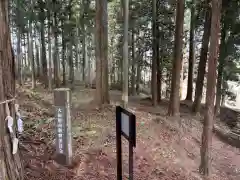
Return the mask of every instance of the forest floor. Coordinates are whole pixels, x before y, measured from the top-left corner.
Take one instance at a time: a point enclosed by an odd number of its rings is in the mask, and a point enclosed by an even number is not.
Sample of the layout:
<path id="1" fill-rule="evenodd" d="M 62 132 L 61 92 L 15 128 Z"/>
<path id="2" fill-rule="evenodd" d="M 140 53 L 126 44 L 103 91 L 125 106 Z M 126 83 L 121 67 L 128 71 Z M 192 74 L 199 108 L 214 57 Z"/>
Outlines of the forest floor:
<path id="1" fill-rule="evenodd" d="M 53 94 L 45 90 L 39 85 L 35 90 L 31 90 L 30 85 L 26 84 L 23 88 L 18 88 L 18 97 L 21 111 L 25 126 L 25 130 L 21 138 L 20 145 L 20 150 L 24 161 L 25 175 L 25 180 L 112 180 L 116 180 L 116 164 L 115 108 L 116 104 L 120 104 L 121 97 L 121 93 L 116 91 L 110 91 L 111 100 L 111 104 L 102 109 L 98 109 L 91 103 L 93 99 L 95 90 L 81 87 L 75 87 L 72 98 L 72 126 L 73 142 L 74 162 L 71 167 L 65 167 L 58 164 L 54 161 L 55 138 Z M 143 97 L 130 97 L 128 110 L 132 112 L 136 115 L 137 127 L 137 143 L 134 152 L 134 180 L 197 180 L 202 178 L 198 172 L 198 168 L 200 161 L 200 147 L 202 126 L 200 121 L 201 117 L 194 117 L 187 106 L 181 106 L 181 115 L 180 119 L 171 118 L 166 116 L 167 108 L 167 102 L 163 102 L 160 106 L 153 108 L 149 100 Z M 239 180 L 240 176 L 240 150 L 222 142 L 215 136 L 213 136 L 212 159 L 212 170 L 213 176 L 212 180 Z M 128 171 L 128 144 L 124 139 L 123 144 L 123 162 L 124 180 L 127 179 Z"/>

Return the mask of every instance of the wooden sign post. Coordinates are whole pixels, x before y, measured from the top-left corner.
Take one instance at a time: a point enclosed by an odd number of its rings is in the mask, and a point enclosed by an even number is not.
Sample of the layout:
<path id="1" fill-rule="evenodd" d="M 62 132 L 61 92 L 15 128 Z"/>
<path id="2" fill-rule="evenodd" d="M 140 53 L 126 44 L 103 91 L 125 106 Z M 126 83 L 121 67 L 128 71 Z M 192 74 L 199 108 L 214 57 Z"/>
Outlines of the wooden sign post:
<path id="1" fill-rule="evenodd" d="M 116 139 L 117 159 L 117 180 L 122 180 L 122 147 L 121 136 L 123 135 L 129 142 L 129 180 L 133 180 L 133 147 L 136 147 L 136 119 L 135 115 L 119 106 L 117 106 L 116 109 Z"/>
<path id="2" fill-rule="evenodd" d="M 71 165 L 72 163 L 72 137 L 71 126 L 70 105 L 71 93 L 69 88 L 60 88 L 54 90 L 54 94 L 55 112 L 56 135 L 56 160 L 59 164 L 66 165 Z"/>

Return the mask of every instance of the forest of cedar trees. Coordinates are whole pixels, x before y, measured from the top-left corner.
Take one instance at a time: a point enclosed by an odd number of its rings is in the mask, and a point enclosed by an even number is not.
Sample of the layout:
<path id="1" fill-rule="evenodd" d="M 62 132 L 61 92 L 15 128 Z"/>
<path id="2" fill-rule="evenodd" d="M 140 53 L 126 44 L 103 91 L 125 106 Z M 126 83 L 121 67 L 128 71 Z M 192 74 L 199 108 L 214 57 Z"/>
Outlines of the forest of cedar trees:
<path id="1" fill-rule="evenodd" d="M 134 157 L 134 179 L 139 180 L 157 179 L 162 180 L 206 179 L 211 180 L 240 180 L 240 128 L 236 127 L 240 119 L 240 89 L 239 85 L 240 71 L 240 0 L 43 0 L 0 0 L 0 120 L 1 124 L 0 137 L 0 180 L 56 179 L 64 180 L 116 179 L 115 126 L 115 108 L 118 104 L 135 114 L 137 123 L 137 144 Z M 53 95 L 54 88 L 71 88 L 72 100 L 71 112 L 74 162 L 71 166 L 61 166 L 54 161 L 55 137 Z M 9 132 L 7 118 L 10 114 L 15 119 L 15 104 L 19 104 L 25 130 L 20 135 L 14 127 L 13 133 Z M 14 136 L 18 138 L 18 153 L 12 153 Z M 123 170 L 127 170 L 128 161 L 124 154 Z M 236 115 L 230 118 L 227 113 Z"/>

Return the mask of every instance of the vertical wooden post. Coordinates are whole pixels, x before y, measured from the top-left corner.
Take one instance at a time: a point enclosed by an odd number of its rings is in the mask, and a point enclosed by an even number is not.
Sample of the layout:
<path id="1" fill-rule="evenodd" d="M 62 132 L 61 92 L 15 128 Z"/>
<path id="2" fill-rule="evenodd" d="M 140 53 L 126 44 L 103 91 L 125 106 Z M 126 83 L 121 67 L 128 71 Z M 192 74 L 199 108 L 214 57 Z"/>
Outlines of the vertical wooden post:
<path id="1" fill-rule="evenodd" d="M 122 153 L 121 136 L 121 109 L 118 105 L 118 107 L 116 107 L 116 144 L 117 160 L 117 180 L 122 180 Z"/>
<path id="2" fill-rule="evenodd" d="M 54 96 L 55 112 L 56 132 L 56 160 L 59 164 L 66 165 L 71 165 L 72 163 L 72 143 L 71 122 L 70 109 L 71 97 L 71 93 L 69 88 L 59 88 L 54 90 Z"/>

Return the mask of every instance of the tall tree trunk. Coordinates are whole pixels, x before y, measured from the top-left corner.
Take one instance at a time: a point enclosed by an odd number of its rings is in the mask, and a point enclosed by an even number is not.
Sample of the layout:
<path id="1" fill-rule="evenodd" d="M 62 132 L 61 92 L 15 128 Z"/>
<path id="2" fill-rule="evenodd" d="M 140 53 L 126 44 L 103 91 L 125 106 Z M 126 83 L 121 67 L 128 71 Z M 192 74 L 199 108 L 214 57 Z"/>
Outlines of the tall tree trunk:
<path id="1" fill-rule="evenodd" d="M 87 50 L 86 55 L 86 59 L 88 63 L 88 86 L 90 89 L 91 85 L 91 59 L 90 54 L 88 50 L 88 47 L 91 47 L 89 43 L 88 45 L 89 42 L 89 40 L 87 44 L 86 42 L 86 52 Z"/>
<path id="2" fill-rule="evenodd" d="M 71 29 L 70 27 L 68 30 L 69 42 L 67 44 L 67 51 L 69 67 L 69 79 L 68 79 L 72 89 L 73 86 L 72 86 L 74 82 L 74 71 L 73 54 L 73 40 L 74 42 L 73 37 L 74 39 L 73 33 Z M 72 7 L 73 6 L 72 3 L 73 1 L 71 0 L 69 1 L 68 10 L 68 17 L 69 23 L 72 19 L 72 14 L 73 16 Z"/>
<path id="3" fill-rule="evenodd" d="M 62 83 L 65 87 L 66 83 L 66 67 L 65 63 L 66 65 L 65 55 L 66 47 L 64 34 L 62 34 L 62 63 L 63 75 L 63 79 Z"/>
<path id="4" fill-rule="evenodd" d="M 81 63 L 80 65 L 81 59 L 81 43 L 80 38 L 78 38 L 77 40 L 77 44 L 76 47 L 77 45 L 76 53 L 77 53 L 76 57 L 77 65 L 76 63 L 76 67 L 79 71 L 80 67 Z M 79 37 L 80 36 L 80 32 L 78 36 Z"/>
<path id="5" fill-rule="evenodd" d="M 156 25 L 157 7 L 157 0 L 152 0 L 152 15 L 153 19 L 152 26 L 152 38 L 153 36 L 152 43 L 152 78 L 151 82 L 152 102 L 153 106 L 156 106 L 157 104 L 157 40 L 157 29 Z"/>
<path id="6" fill-rule="evenodd" d="M 51 13 L 49 9 L 48 12 L 48 77 L 49 75 L 48 80 L 48 87 L 51 92 L 52 88 L 52 48 L 51 33 L 52 33 L 51 24 L 52 20 L 51 22 Z"/>
<path id="7" fill-rule="evenodd" d="M 42 58 L 43 54 L 41 43 L 41 34 L 39 31 L 39 37 L 38 41 L 39 49 L 39 66 L 40 70 L 39 73 L 40 71 L 39 76 L 40 81 L 43 76 Z"/>
<path id="8" fill-rule="evenodd" d="M 96 94 L 95 99 L 97 104 L 100 106 L 103 104 L 109 104 L 108 80 L 108 32 L 107 27 L 108 23 L 107 16 L 107 1 L 105 0 L 100 1 L 96 0 L 96 31 L 97 29 L 95 41 L 96 45 L 96 69 L 97 67 L 96 74 Z"/>
<path id="9" fill-rule="evenodd" d="M 86 66 L 86 44 L 85 29 L 85 25 L 83 21 L 83 20 L 81 21 L 82 37 L 82 53 L 83 51 L 82 58 L 82 72 L 83 82 L 87 83 L 85 82 L 86 80 L 86 76 L 85 72 Z M 83 17 L 82 19 L 84 19 L 84 15 L 81 17 Z"/>
<path id="10" fill-rule="evenodd" d="M 215 112 L 217 115 L 220 111 L 221 98 L 223 93 L 222 94 L 223 87 L 222 89 L 223 79 L 223 75 L 224 63 L 227 53 L 226 53 L 228 46 L 227 48 L 226 39 L 226 35 L 227 33 L 225 24 L 228 22 L 224 22 L 222 26 L 221 35 L 220 51 L 219 58 L 218 70 L 217 83 L 216 101 L 215 108 Z"/>
<path id="11" fill-rule="evenodd" d="M 189 55 L 189 60 L 188 77 L 188 82 L 187 93 L 186 100 L 188 100 L 192 101 L 193 87 L 193 73 L 195 61 L 195 0 L 192 0 L 191 11 L 191 19 L 190 28 L 190 32 Z"/>
<path id="12" fill-rule="evenodd" d="M 212 142 L 212 131 L 215 117 L 214 114 L 214 101 L 215 97 L 216 79 L 217 75 L 216 74 L 217 63 L 219 47 L 219 41 L 220 25 L 221 9 L 221 5 L 222 1 L 220 0 L 212 0 L 212 10 L 211 31 L 210 43 L 209 56 L 208 64 L 207 83 L 206 104 L 204 120 L 204 123 L 202 135 L 201 156 L 200 172 L 204 174 L 205 177 L 210 177 L 211 150 Z"/>
<path id="13" fill-rule="evenodd" d="M 169 99 L 170 99 L 171 85 L 171 77 L 172 79 L 171 74 L 171 72 L 168 68 L 167 70 L 167 82 L 166 86 L 167 84 L 166 89 L 166 98 Z"/>
<path id="14" fill-rule="evenodd" d="M 112 35 L 111 40 L 110 46 L 111 48 L 111 53 L 110 51 L 111 57 L 111 67 L 110 82 L 110 86 L 113 84 L 115 84 L 115 71 L 116 73 L 115 68 L 114 53 L 114 47 L 113 40 L 114 42 L 114 38 Z"/>
<path id="15" fill-rule="evenodd" d="M 178 116 L 179 114 L 180 99 L 179 95 L 180 83 L 180 72 L 181 70 L 182 58 L 183 34 L 184 13 L 184 10 L 185 0 L 178 0 L 177 3 L 176 23 L 175 36 L 174 51 L 174 55 L 172 71 L 171 91 L 170 100 L 168 111 L 168 114 L 172 116 Z"/>
<path id="16" fill-rule="evenodd" d="M 31 60 L 30 57 L 31 59 L 30 55 L 29 50 L 30 52 L 30 45 L 29 34 L 29 30 L 26 34 L 27 44 L 27 48 L 26 52 L 27 56 L 27 66 L 26 71 L 27 69 L 26 77 L 28 80 L 28 72 L 30 72 L 30 66 L 31 62 L 30 64 Z M 29 21 L 27 25 L 29 26 Z"/>
<path id="17" fill-rule="evenodd" d="M 44 6 L 44 2 L 42 1 L 40 1 L 40 25 L 41 23 L 40 27 L 41 43 L 41 47 L 42 51 L 41 53 L 42 69 L 43 73 L 42 76 L 43 82 L 45 86 L 46 89 L 48 86 L 48 70 L 47 65 L 46 52 L 45 35 L 45 23 L 44 25 L 45 17 Z"/>
<path id="18" fill-rule="evenodd" d="M 31 73 L 32 77 L 32 88 L 34 89 L 36 86 L 35 69 L 34 55 L 33 50 L 33 42 L 32 27 L 32 23 L 30 20 L 29 27 L 29 56 L 31 64 L 31 69 L 32 69 Z"/>
<path id="19" fill-rule="evenodd" d="M 162 79 L 162 57 L 160 57 L 160 40 L 161 42 L 160 35 L 159 22 L 158 20 L 156 25 L 157 27 L 157 41 L 156 39 L 157 47 L 156 45 L 157 49 L 157 56 L 156 54 L 157 58 L 157 102 L 160 103 L 161 101 L 162 92 L 161 94 L 162 88 L 162 81 L 161 83 Z M 159 6 L 157 6 L 157 18 L 159 17 Z M 157 1 L 157 5 L 160 3 L 159 0 Z M 162 52 L 161 53 L 162 55 Z"/>
<path id="20" fill-rule="evenodd" d="M 20 21 L 18 20 L 20 17 L 20 0 L 18 0 L 17 3 L 17 27 L 18 25 L 17 30 L 17 57 L 18 73 L 18 82 L 21 87 L 22 84 L 22 67 L 23 63 L 21 51 L 21 38 L 20 25 Z"/>
<path id="21" fill-rule="evenodd" d="M 60 68 L 58 56 L 58 34 L 57 23 L 58 25 L 57 21 L 56 4 L 56 0 L 53 1 L 54 8 L 55 10 L 54 9 L 53 20 L 53 32 L 54 38 L 53 36 L 54 41 L 53 48 L 53 58 L 54 74 L 54 83 L 57 88 L 60 87 L 60 74 L 59 72 Z M 63 47 L 63 51 L 64 53 L 64 49 Z M 65 71 L 64 74 L 65 76 Z"/>
<path id="22" fill-rule="evenodd" d="M 72 86 L 74 82 L 74 68 L 73 57 L 72 53 L 73 54 L 72 40 L 70 40 L 70 43 L 68 45 L 68 55 L 69 69 L 69 82 Z"/>
<path id="23" fill-rule="evenodd" d="M 137 63 L 137 70 L 136 85 L 136 92 L 139 96 L 140 92 L 140 88 L 141 74 L 141 66 L 142 56 L 138 55 L 140 56 L 138 56 L 137 60 L 138 58 Z M 139 53 L 140 50 L 138 50 L 138 52 L 140 55 L 140 51 Z"/>
<path id="24" fill-rule="evenodd" d="M 24 48 L 23 53 L 23 59 L 21 69 L 22 67 L 22 74 L 23 78 L 22 78 L 24 82 L 24 76 L 23 71 L 26 67 L 27 69 L 27 52 L 26 48 L 27 50 L 26 45 L 26 38 L 25 34 L 22 34 L 23 42 L 23 50 Z"/>
<path id="25" fill-rule="evenodd" d="M 136 66 L 135 51 L 135 44 L 134 40 L 135 42 L 135 38 L 134 27 L 132 30 L 132 67 L 131 82 L 131 92 L 134 97 L 136 94 L 136 87 L 135 89 L 136 81 Z"/>
<path id="26" fill-rule="evenodd" d="M 36 78 L 35 65 L 34 56 L 33 47 L 34 49 L 33 44 L 33 5 L 34 7 L 33 2 L 32 0 L 30 1 L 31 3 L 30 20 L 29 23 L 29 54 L 31 65 L 31 69 L 32 69 L 31 73 L 32 77 L 32 88 L 34 89 L 36 86 Z"/>
<path id="27" fill-rule="evenodd" d="M 204 27 L 204 31 L 202 39 L 202 46 L 200 55 L 200 59 L 198 67 L 198 71 L 196 85 L 195 92 L 195 96 L 193 104 L 193 112 L 196 113 L 200 112 L 202 97 L 204 83 L 204 79 L 206 66 L 208 51 L 209 39 L 210 35 L 211 23 L 211 12 L 210 3 L 209 5 L 210 0 L 205 0 L 206 6 L 205 18 Z"/>
<path id="28" fill-rule="evenodd" d="M 103 52 L 102 57 L 102 78 L 103 96 L 103 104 L 109 104 L 109 91 L 108 76 L 109 72 L 108 74 L 108 2 L 107 0 L 103 0 L 102 4 L 103 6 L 103 12 L 102 16 L 103 18 L 102 22 L 103 36 L 102 38 L 103 42 L 102 50 L 101 51 Z"/>
<path id="29" fill-rule="evenodd" d="M 123 2 L 122 0 L 123 10 L 124 23 L 123 28 L 124 28 L 123 37 L 123 88 L 122 95 L 123 107 L 125 107 L 126 109 L 128 102 L 128 76 L 129 72 L 128 61 L 128 39 L 129 19 L 129 0 L 124 0 Z"/>
<path id="30" fill-rule="evenodd" d="M 123 84 L 123 60 L 122 58 L 117 61 L 118 73 L 118 82 L 119 84 Z M 124 45 L 122 45 L 123 39 L 123 35 L 120 35 L 118 39 L 118 52 L 121 58 L 122 56 L 123 58 L 123 51 L 121 47 Z M 122 87 L 121 88 L 122 90 Z"/>
<path id="31" fill-rule="evenodd" d="M 35 54 L 36 58 L 36 67 L 37 65 L 36 72 L 36 77 L 39 78 L 40 78 L 40 70 L 41 72 L 40 65 L 40 59 L 39 55 L 40 53 L 39 52 L 39 48 L 35 40 L 35 44 L 36 56 Z"/>
<path id="32" fill-rule="evenodd" d="M 19 85 L 22 85 L 22 80 L 23 82 L 22 77 L 23 79 L 22 75 L 23 57 L 21 51 L 21 37 L 20 28 L 18 28 L 17 35 L 17 60 L 18 64 L 17 62 L 18 68 L 18 81 Z"/>
<path id="33" fill-rule="evenodd" d="M 11 43 L 9 27 L 7 22 L 6 1 L 4 0 L 0 0 L 0 53 L 0 60 L 1 58 L 0 67 L 0 116 L 1 124 L 0 135 L 0 180 L 23 180 L 23 167 L 19 155 L 19 149 L 16 154 L 12 154 L 12 147 L 11 136 L 8 132 L 5 119 L 8 114 L 6 113 L 7 109 L 5 108 L 6 104 L 1 102 L 7 101 L 6 100 L 14 98 L 16 93 L 15 90 L 15 79 L 16 81 L 15 72 L 14 55 L 12 50 Z M 13 118 L 15 114 L 14 109 L 14 101 L 9 103 L 8 102 L 9 106 L 11 115 Z M 13 133 L 15 136 L 15 131 Z"/>

